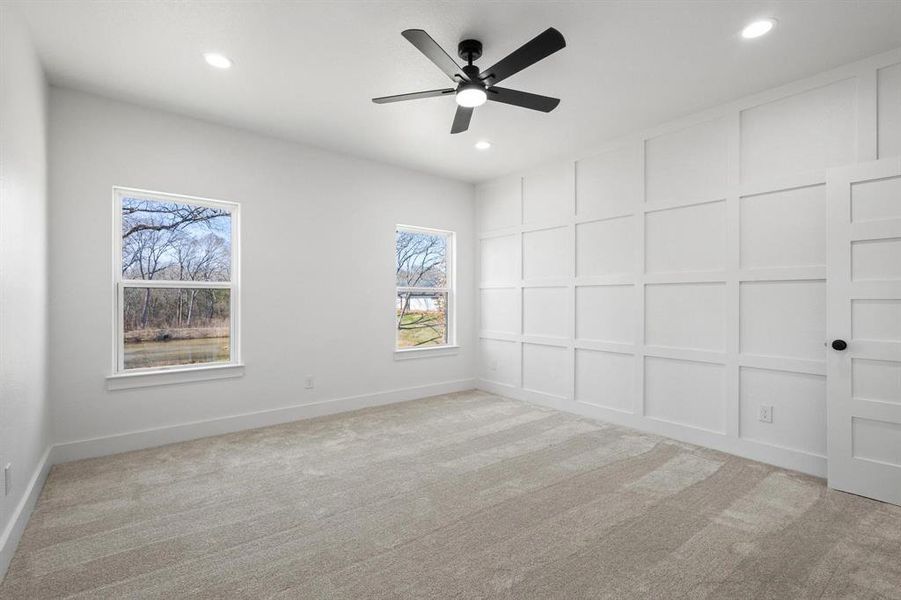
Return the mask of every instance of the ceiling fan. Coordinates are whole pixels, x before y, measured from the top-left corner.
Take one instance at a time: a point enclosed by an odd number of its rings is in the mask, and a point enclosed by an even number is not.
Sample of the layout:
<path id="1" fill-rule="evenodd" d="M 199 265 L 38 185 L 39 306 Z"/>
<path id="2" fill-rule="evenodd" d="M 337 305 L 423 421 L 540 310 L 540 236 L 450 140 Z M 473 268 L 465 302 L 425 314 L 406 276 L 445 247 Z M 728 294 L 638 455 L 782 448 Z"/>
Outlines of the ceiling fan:
<path id="1" fill-rule="evenodd" d="M 403 36 L 456 83 L 456 87 L 373 98 L 374 103 L 380 104 L 425 98 L 453 95 L 458 105 L 451 130 L 452 135 L 468 130 L 474 108 L 489 100 L 549 113 L 559 104 L 560 99 L 506 88 L 496 87 L 498 83 L 565 47 L 565 40 L 560 32 L 553 28 L 549 28 L 492 66 L 482 71 L 472 63 L 482 56 L 482 42 L 471 39 L 461 41 L 458 46 L 458 55 L 468 63 L 461 68 L 423 29 L 409 29 L 402 32 Z"/>

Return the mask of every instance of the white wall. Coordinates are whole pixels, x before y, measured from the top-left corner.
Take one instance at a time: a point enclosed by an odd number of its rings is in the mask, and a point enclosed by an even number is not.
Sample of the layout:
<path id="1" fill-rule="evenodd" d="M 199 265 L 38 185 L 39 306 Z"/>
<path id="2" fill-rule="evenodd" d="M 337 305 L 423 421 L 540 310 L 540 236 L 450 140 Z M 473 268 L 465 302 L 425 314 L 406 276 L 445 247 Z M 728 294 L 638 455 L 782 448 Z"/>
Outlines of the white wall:
<path id="1" fill-rule="evenodd" d="M 44 461 L 50 441 L 46 378 L 47 321 L 46 188 L 46 113 L 44 76 L 23 24 L 9 8 L 0 6 L 0 468 L 11 463 L 11 490 L 4 496 L 2 476 L 0 471 L 0 579 L 5 571 L 34 499 L 45 476 Z"/>
<path id="2" fill-rule="evenodd" d="M 481 184 L 477 190 L 480 279 L 480 387 L 816 474 L 825 475 L 826 212 L 824 188 L 826 168 L 901 154 L 901 51 L 895 51 L 606 144 L 595 152 Z M 772 425 L 757 420 L 761 403 L 775 407 Z"/>
<path id="3" fill-rule="evenodd" d="M 50 191 L 51 387 L 54 433 L 61 448 L 60 460 L 297 418 L 336 409 L 473 387 L 474 349 L 473 186 L 361 160 L 74 91 L 50 87 Z M 247 369 L 243 378 L 139 389 L 108 391 L 104 381 L 110 370 L 111 318 L 111 188 L 116 185 L 235 201 L 242 204 L 242 357 Z M 457 231 L 459 354 L 400 362 L 394 360 L 394 227 L 399 223 Z M 232 420 L 227 417 L 294 406 L 258 417 Z M 315 389 L 303 389 L 305 375 L 315 376 Z M 158 428 L 164 429 L 111 439 L 107 436 Z M 343 403 L 315 404 L 366 395 Z M 106 438 L 95 442 L 66 444 L 93 438 Z"/>

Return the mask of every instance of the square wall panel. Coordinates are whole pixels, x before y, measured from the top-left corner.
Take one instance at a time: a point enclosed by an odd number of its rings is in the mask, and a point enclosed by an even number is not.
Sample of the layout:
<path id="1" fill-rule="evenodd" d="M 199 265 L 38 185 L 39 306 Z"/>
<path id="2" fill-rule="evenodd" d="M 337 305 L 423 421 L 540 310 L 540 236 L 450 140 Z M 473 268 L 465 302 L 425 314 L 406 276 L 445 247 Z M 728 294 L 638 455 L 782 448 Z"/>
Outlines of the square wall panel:
<path id="1" fill-rule="evenodd" d="M 480 231 L 488 231 L 508 227 L 518 226 L 521 222 L 521 199 L 522 183 L 520 177 L 507 177 L 482 184 L 477 187 L 477 211 Z"/>
<path id="2" fill-rule="evenodd" d="M 852 381 L 852 396 L 856 399 L 871 400 L 901 404 L 901 362 L 882 360 L 876 360 L 853 358 L 851 375 Z"/>
<path id="3" fill-rule="evenodd" d="M 645 146 L 646 202 L 667 201 L 699 201 L 712 200 L 722 196 L 727 185 L 729 144 L 727 121 L 721 118 L 647 140 Z"/>
<path id="4" fill-rule="evenodd" d="M 574 191 L 574 163 L 563 163 L 548 166 L 529 173 L 523 179 L 523 224 L 553 224 L 562 222 L 571 217 L 574 211 L 573 205 Z"/>
<path id="5" fill-rule="evenodd" d="M 635 360 L 634 355 L 581 349 L 576 349 L 575 354 L 575 396 L 577 401 L 625 412 L 634 413 L 634 381 Z"/>
<path id="6" fill-rule="evenodd" d="M 646 213 L 646 260 L 646 269 L 647 273 L 715 271 L 725 269 L 726 241 L 725 202 L 719 201 L 699 205 L 676 208 Z"/>
<path id="7" fill-rule="evenodd" d="M 878 70 L 877 76 L 878 136 L 878 157 L 883 158 L 901 155 L 901 62 Z"/>
<path id="8" fill-rule="evenodd" d="M 853 339 L 882 341 L 887 342 L 901 343 L 901 300 L 893 299 L 855 299 L 851 301 L 852 323 L 852 335 Z"/>
<path id="9" fill-rule="evenodd" d="M 576 225 L 576 269 L 579 277 L 632 273 L 636 272 L 636 244 L 637 234 L 635 217 L 622 217 Z"/>
<path id="10" fill-rule="evenodd" d="M 646 318 L 645 326 L 646 344 L 652 346 L 706 350 L 720 352 L 725 350 L 726 326 L 725 283 L 688 283 L 686 284 L 667 284 L 647 285 L 645 306 Z"/>
<path id="11" fill-rule="evenodd" d="M 856 458 L 894 466 L 901 467 L 901 424 L 864 418 L 852 417 L 852 455 Z"/>
<path id="12" fill-rule="evenodd" d="M 851 189 L 852 222 L 859 222 L 876 221 L 901 218 L 901 176 L 892 178 L 853 183 Z"/>
<path id="13" fill-rule="evenodd" d="M 901 281 L 901 238 L 875 240 L 855 241 L 851 242 L 851 259 L 852 281 Z"/>
<path id="14" fill-rule="evenodd" d="M 635 285 L 611 285 L 609 286 L 580 286 L 576 288 L 576 335 L 577 339 L 619 343 L 634 344 L 636 337 L 636 308 Z"/>
<path id="15" fill-rule="evenodd" d="M 523 389 L 540 392 L 563 398 L 568 397 L 569 383 L 569 352 L 566 348 L 536 344 L 524 343 L 522 347 L 523 377 Z"/>
<path id="16" fill-rule="evenodd" d="M 640 200 L 640 148 L 637 144 L 632 146 L 626 146 L 578 161 L 576 165 L 576 196 L 577 213 L 578 217 L 611 216 L 634 211 Z"/>
<path id="17" fill-rule="evenodd" d="M 568 287 L 536 287 L 523 289 L 523 334 L 569 338 L 570 306 Z"/>
<path id="18" fill-rule="evenodd" d="M 805 281 L 778 281 L 746 282 L 740 283 L 740 344 L 742 353 L 764 356 L 801 358 L 820 361 L 825 360 L 826 322 L 826 283 L 821 280 Z"/>
<path id="19" fill-rule="evenodd" d="M 481 331 L 491 331 L 516 334 L 520 332 L 519 309 L 519 288 L 488 288 L 481 290 L 480 315 L 481 320 L 480 327 Z"/>
<path id="20" fill-rule="evenodd" d="M 794 449 L 822 456 L 826 455 L 826 381 L 825 376 L 743 367 L 740 371 L 740 430 L 742 438 L 774 446 Z M 773 423 L 764 423 L 759 420 L 760 405 L 773 406 Z"/>
<path id="21" fill-rule="evenodd" d="M 518 235 L 505 236 L 482 239 L 480 255 L 481 279 L 482 283 L 500 283 L 520 281 L 519 262 L 520 245 Z"/>
<path id="22" fill-rule="evenodd" d="M 740 119 L 741 127 L 741 181 L 746 182 L 768 181 L 787 175 L 855 163 L 857 138 L 856 79 L 847 79 L 742 111 Z"/>
<path id="23" fill-rule="evenodd" d="M 513 386 L 519 386 L 519 371 L 521 362 L 519 356 L 519 344 L 514 342 L 482 338 L 480 342 L 480 379 Z"/>
<path id="24" fill-rule="evenodd" d="M 825 185 L 821 185 L 740 198 L 741 267 L 746 268 L 821 266 L 826 265 L 826 198 Z"/>
<path id="25" fill-rule="evenodd" d="M 523 247 L 523 278 L 527 280 L 536 280 L 552 278 L 564 278 L 572 276 L 573 250 L 568 228 L 564 227 L 523 233 L 522 239 Z"/>
<path id="26" fill-rule="evenodd" d="M 725 432 L 725 406 L 726 402 L 725 381 L 725 369 L 724 365 L 654 357 L 645 357 L 645 413 L 649 417 L 718 433 Z"/>

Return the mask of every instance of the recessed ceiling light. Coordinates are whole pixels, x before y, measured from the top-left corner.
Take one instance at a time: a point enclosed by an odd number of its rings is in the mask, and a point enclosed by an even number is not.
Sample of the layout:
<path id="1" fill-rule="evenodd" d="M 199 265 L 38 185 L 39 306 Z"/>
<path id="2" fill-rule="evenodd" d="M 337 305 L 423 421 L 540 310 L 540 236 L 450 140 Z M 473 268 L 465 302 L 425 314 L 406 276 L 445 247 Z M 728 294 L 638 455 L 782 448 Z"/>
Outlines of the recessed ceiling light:
<path id="1" fill-rule="evenodd" d="M 753 22 L 746 26 L 742 31 L 742 37 L 746 39 L 751 39 L 760 37 L 772 30 L 776 22 L 775 19 L 769 18 L 765 19 L 761 19 Z"/>
<path id="2" fill-rule="evenodd" d="M 208 52 L 203 55 L 206 61 L 209 65 L 219 69 L 228 69 L 232 67 L 232 61 L 227 57 L 221 54 L 212 52 Z"/>
<path id="3" fill-rule="evenodd" d="M 482 141 L 478 141 L 475 145 L 475 148 L 479 150 L 486 150 L 490 148 L 491 147 L 491 143 L 487 141 L 484 140 L 480 140 Z"/>

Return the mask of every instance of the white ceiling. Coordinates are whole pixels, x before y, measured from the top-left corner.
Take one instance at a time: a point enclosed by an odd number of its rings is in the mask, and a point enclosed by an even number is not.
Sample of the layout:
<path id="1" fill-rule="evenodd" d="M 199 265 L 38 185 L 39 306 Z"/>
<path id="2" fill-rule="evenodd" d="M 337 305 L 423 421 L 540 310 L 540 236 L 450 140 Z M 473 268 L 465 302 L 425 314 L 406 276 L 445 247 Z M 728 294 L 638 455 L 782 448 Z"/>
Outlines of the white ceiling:
<path id="1" fill-rule="evenodd" d="M 703 1 L 660 0 L 623 2 L 236 2 L 50 1 L 16 2 L 30 25 L 51 81 L 349 153 L 469 181 L 479 181 L 589 148 L 602 141 L 874 54 L 901 45 L 901 1 Z M 473 37 L 484 42 L 484 58 L 477 63 L 485 68 L 551 25 L 561 31 L 568 42 L 565 49 L 505 81 L 504 86 L 562 98 L 560 106 L 550 115 L 494 103 L 477 108 L 469 132 L 452 136 L 449 131 L 455 107 L 453 98 L 437 98 L 375 106 L 370 97 L 446 87 L 447 78 L 399 34 L 405 28 L 424 28 L 454 57 L 458 40 Z M 770 35 L 750 42 L 738 35 L 745 23 L 762 16 L 774 16 L 779 23 Z M 235 60 L 231 71 L 213 70 L 202 61 L 202 52 L 218 50 Z M 485 153 L 472 148 L 479 138 L 495 144 Z"/>

